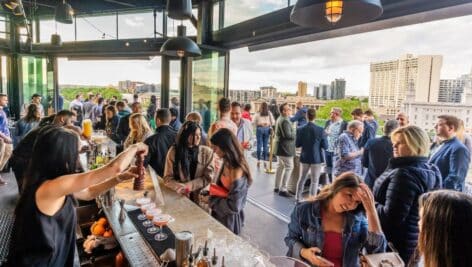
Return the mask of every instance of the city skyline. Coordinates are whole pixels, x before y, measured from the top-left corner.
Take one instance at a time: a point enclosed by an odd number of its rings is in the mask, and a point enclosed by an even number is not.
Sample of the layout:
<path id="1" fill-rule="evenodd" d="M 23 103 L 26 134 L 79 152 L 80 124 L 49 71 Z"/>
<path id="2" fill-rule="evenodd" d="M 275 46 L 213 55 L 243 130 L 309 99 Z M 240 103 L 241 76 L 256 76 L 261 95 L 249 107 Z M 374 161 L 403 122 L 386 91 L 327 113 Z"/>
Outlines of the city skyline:
<path id="1" fill-rule="evenodd" d="M 336 78 L 343 77 L 346 81 L 346 95 L 356 95 L 367 96 L 369 92 L 369 64 L 372 62 L 395 59 L 404 54 L 410 53 L 417 55 L 443 55 L 444 59 L 441 75 L 441 79 L 453 79 L 465 73 L 469 73 L 472 65 L 472 46 L 469 45 L 472 40 L 467 34 L 472 26 L 472 15 L 371 32 L 301 44 L 250 53 L 247 48 L 243 48 L 231 51 L 229 89 L 257 89 L 262 86 L 275 86 L 279 91 L 296 92 L 298 81 L 308 82 L 308 92 L 311 93 L 315 84 L 328 83 Z M 150 60 L 114 61 L 68 61 L 60 58 L 59 65 L 59 80 L 61 84 L 81 84 L 85 85 L 94 84 L 100 85 L 117 84 L 121 80 L 134 80 L 158 84 L 160 83 L 160 59 L 157 57 Z M 178 80 L 171 78 L 171 85 L 178 85 Z M 177 68 L 171 63 L 171 70 L 175 75 Z"/>

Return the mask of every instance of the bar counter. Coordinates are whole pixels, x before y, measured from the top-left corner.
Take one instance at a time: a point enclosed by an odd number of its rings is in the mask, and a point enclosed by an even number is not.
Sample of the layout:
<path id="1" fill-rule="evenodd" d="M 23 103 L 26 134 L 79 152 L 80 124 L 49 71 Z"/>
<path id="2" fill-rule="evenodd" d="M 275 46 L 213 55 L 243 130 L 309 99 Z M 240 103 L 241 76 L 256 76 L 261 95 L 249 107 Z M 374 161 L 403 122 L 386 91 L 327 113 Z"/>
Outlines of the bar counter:
<path id="1" fill-rule="evenodd" d="M 202 246 L 207 239 L 209 243 L 210 253 L 209 257 L 213 255 L 213 247 L 216 247 L 216 251 L 218 258 L 218 262 L 217 266 L 221 266 L 221 258 L 225 255 L 225 266 L 229 267 L 234 266 L 273 266 L 265 255 L 246 241 L 233 233 L 217 221 L 206 212 L 187 198 L 163 186 L 162 181 L 158 182 L 156 178 L 152 179 L 147 174 L 145 184 L 145 190 L 141 191 L 133 191 L 133 182 L 124 182 L 115 187 L 115 199 L 125 199 L 125 210 L 132 210 L 138 208 L 135 203 L 135 199 L 143 196 L 144 191 L 148 191 L 150 196 L 154 201 L 155 197 L 154 183 L 158 183 L 166 205 L 160 207 L 164 213 L 172 216 L 175 220 L 168 225 L 171 230 L 175 233 L 182 231 L 189 231 L 193 233 L 194 247 L 196 251 L 197 246 Z M 123 223 L 119 222 L 120 207 L 118 201 L 114 201 L 112 206 L 107 207 L 103 207 L 104 211 L 113 230 L 114 234 L 131 266 L 160 266 L 155 254 L 141 235 L 127 215 Z"/>

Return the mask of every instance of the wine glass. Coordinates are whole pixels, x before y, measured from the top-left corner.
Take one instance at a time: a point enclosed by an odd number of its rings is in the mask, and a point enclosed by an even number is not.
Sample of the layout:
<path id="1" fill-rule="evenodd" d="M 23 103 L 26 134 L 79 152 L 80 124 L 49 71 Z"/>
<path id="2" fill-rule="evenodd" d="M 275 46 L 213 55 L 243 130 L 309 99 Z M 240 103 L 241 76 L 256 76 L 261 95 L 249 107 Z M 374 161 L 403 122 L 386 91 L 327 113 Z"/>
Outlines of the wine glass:
<path id="1" fill-rule="evenodd" d="M 159 226 L 160 230 L 154 237 L 156 241 L 163 241 L 167 239 L 168 237 L 169 236 L 165 233 L 163 231 L 162 227 L 168 224 L 168 223 L 171 219 L 171 216 L 167 214 L 161 214 L 154 217 L 153 220 L 154 225 Z"/>
<path id="2" fill-rule="evenodd" d="M 137 218 L 142 221 L 143 220 L 147 219 L 146 218 L 145 214 L 142 208 L 143 205 L 147 205 L 147 204 L 151 203 L 151 198 L 145 197 L 141 197 L 143 198 L 137 198 L 136 200 L 136 204 L 140 207 L 141 207 L 142 212 Z"/>
<path id="3" fill-rule="evenodd" d="M 155 227 L 153 223 L 152 225 L 152 221 L 154 217 L 160 215 L 162 212 L 162 210 L 158 208 L 151 208 L 153 209 L 148 209 L 146 212 L 146 216 L 149 221 L 151 221 L 151 225 L 147 230 L 148 233 L 150 234 L 154 234 L 158 232 L 159 230 L 159 228 Z"/>
<path id="4" fill-rule="evenodd" d="M 143 223 L 144 228 L 145 227 L 149 227 L 152 226 L 152 221 L 148 219 L 148 217 L 146 215 L 146 211 L 152 209 L 156 207 L 155 203 L 151 203 L 141 206 L 142 213 L 145 214 L 145 219 Z"/>

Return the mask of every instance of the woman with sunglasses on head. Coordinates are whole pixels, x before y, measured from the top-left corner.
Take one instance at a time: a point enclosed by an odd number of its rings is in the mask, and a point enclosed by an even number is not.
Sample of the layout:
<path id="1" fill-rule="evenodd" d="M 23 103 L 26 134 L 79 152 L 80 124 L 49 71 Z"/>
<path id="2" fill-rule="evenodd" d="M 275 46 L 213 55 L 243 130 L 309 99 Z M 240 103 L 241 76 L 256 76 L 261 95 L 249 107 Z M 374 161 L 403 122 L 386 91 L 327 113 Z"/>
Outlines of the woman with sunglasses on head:
<path id="1" fill-rule="evenodd" d="M 210 187 L 210 192 L 209 205 L 211 209 L 211 215 L 221 223 L 236 234 L 239 234 L 244 224 L 244 214 L 243 210 L 245 206 L 249 186 L 252 184 L 252 176 L 247 162 L 244 156 L 242 147 L 235 135 L 230 129 L 222 128 L 213 134 L 210 141 L 215 154 L 223 160 L 219 174 L 216 180 L 216 185 L 228 194 L 225 196 L 214 196 Z"/>
<path id="2" fill-rule="evenodd" d="M 33 155 L 28 171 L 25 176 L 23 190 L 15 210 L 15 222 L 6 266 L 22 267 L 27 266 L 74 266 L 78 262 L 76 247 L 76 213 L 74 203 L 74 198 L 90 200 L 122 181 L 136 177 L 137 167 L 129 168 L 130 163 L 139 152 L 147 153 L 147 146 L 141 143 L 131 146 L 106 165 L 94 170 L 78 174 L 79 164 L 79 135 L 74 131 L 61 127 L 53 127 L 39 133 L 33 148 Z"/>
<path id="3" fill-rule="evenodd" d="M 182 194 L 189 196 L 192 201 L 198 204 L 200 191 L 210 183 L 213 177 L 213 152 L 208 146 L 201 145 L 202 131 L 200 125 L 195 121 L 186 121 L 181 127 L 177 137 L 176 144 L 171 147 L 167 154 L 164 172 L 164 180 L 166 186 Z"/>
<path id="4" fill-rule="evenodd" d="M 136 113 L 131 115 L 129 118 L 129 122 L 130 132 L 128 136 L 125 140 L 123 145 L 125 149 L 126 148 L 133 144 L 141 142 L 144 142 L 148 137 L 152 135 L 152 131 L 144 115 L 139 113 Z"/>
<path id="5" fill-rule="evenodd" d="M 289 249 L 287 256 L 301 259 L 315 266 L 354 267 L 359 266 L 359 251 L 364 247 L 369 254 L 383 252 L 386 247 L 386 239 L 381 229 L 380 224 L 375 208 L 373 196 L 367 185 L 362 182 L 361 178 L 352 172 L 346 172 L 337 177 L 332 184 L 326 185 L 316 197 L 311 201 L 302 202 L 294 208 L 288 228 L 288 234 L 285 238 L 285 242 Z"/>
<path id="6" fill-rule="evenodd" d="M 393 146 L 393 158 L 390 159 L 387 169 L 377 178 L 374 184 L 373 191 L 376 202 L 376 207 L 379 218 L 386 237 L 393 245 L 404 262 L 408 263 L 411 256 L 414 252 L 417 245 L 419 229 L 418 228 L 419 213 L 418 200 L 421 195 L 429 191 L 441 188 L 442 180 L 440 172 L 436 166 L 428 162 L 429 148 L 429 138 L 425 131 L 416 126 L 407 126 L 396 129 L 391 135 Z"/>

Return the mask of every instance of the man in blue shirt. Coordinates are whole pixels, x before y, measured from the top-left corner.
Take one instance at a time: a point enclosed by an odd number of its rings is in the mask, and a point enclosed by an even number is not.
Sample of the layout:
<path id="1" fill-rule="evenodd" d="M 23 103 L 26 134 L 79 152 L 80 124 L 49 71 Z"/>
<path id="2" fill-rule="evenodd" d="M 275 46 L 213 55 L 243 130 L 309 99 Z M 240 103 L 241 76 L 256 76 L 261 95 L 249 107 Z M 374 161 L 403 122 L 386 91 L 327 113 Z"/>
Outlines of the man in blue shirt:
<path id="1" fill-rule="evenodd" d="M 12 153 L 13 147 L 9 129 L 8 120 L 7 116 L 3 110 L 4 107 L 7 107 L 8 103 L 8 97 L 4 94 L 0 94 L 0 172 L 5 167 Z M 0 175 L 0 186 L 7 184 Z"/>
<path id="2" fill-rule="evenodd" d="M 363 122 L 363 127 L 364 131 L 363 131 L 362 135 L 358 141 L 358 145 L 360 149 L 363 149 L 364 145 L 370 140 L 375 138 L 375 130 L 370 123 L 366 120 L 365 119 L 364 113 L 361 108 L 355 108 L 351 113 L 353 120 L 357 120 Z"/>
<path id="3" fill-rule="evenodd" d="M 438 166 L 443 179 L 443 188 L 459 191 L 463 191 L 465 186 L 465 181 L 468 171 L 470 159 L 470 153 L 464 144 L 459 141 L 455 135 L 460 123 L 457 117 L 450 115 L 438 115 L 438 121 L 435 127 L 436 132 L 439 142 L 434 145 L 431 151 L 430 162 Z"/>
<path id="4" fill-rule="evenodd" d="M 299 100 L 296 104 L 297 111 L 295 115 L 292 117 L 290 119 L 291 122 L 297 122 L 297 127 L 301 127 L 307 124 L 306 116 L 307 112 L 307 108 L 303 106 L 302 102 L 300 101 Z"/>

